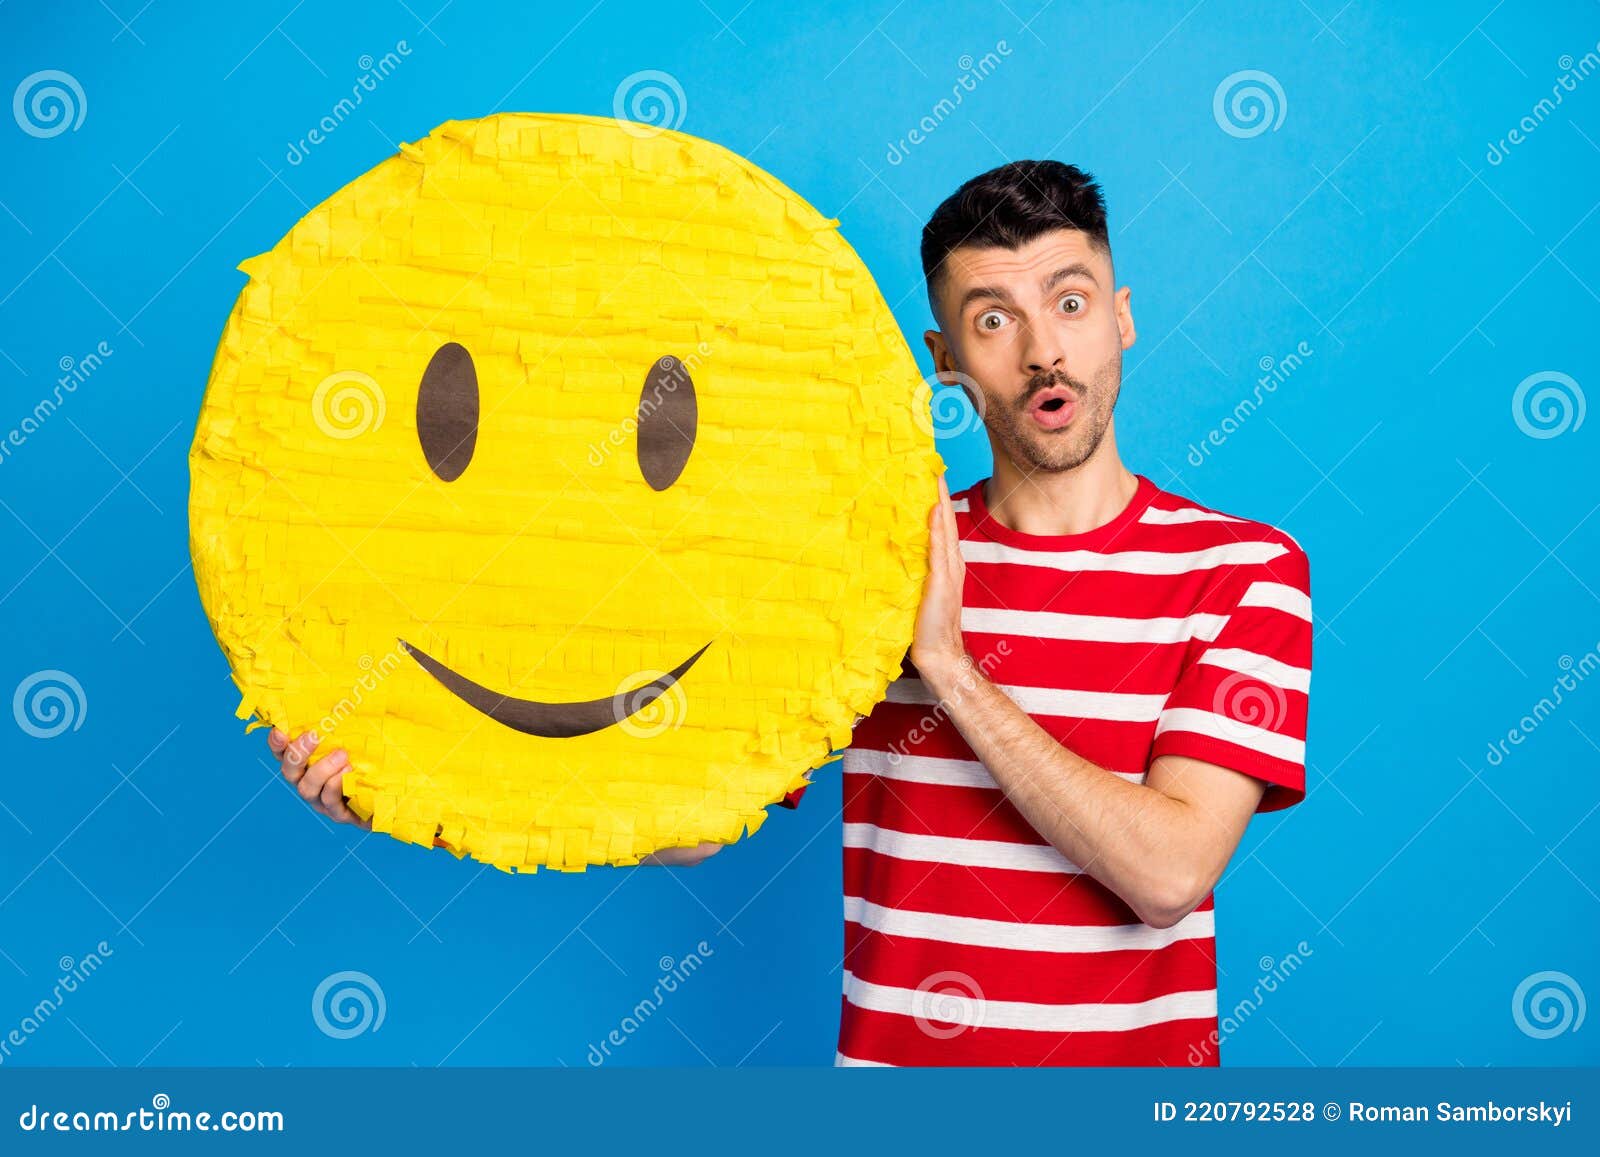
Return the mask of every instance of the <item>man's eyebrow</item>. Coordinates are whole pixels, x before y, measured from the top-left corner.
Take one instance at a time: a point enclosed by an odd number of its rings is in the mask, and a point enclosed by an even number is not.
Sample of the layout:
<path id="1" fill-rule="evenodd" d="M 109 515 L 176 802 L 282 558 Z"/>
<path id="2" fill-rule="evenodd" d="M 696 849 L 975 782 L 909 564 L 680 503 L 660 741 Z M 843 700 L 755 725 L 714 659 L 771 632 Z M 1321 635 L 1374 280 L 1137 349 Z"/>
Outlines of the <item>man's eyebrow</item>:
<path id="1" fill-rule="evenodd" d="M 980 286 L 969 288 L 964 294 L 959 304 L 958 312 L 964 312 L 968 305 L 977 300 L 984 299 L 993 299 L 1009 307 L 1015 305 L 1008 291 L 1001 287 L 986 287 Z"/>
<path id="2" fill-rule="evenodd" d="M 1084 262 L 1075 262 L 1054 270 L 1043 282 L 1043 292 L 1047 293 L 1061 282 L 1074 278 L 1083 278 L 1098 286 L 1098 282 L 1092 269 Z M 974 300 L 991 299 L 1010 307 L 1014 307 L 1013 299 L 1007 290 L 1002 287 L 977 286 L 968 289 L 963 295 L 958 305 L 958 312 L 963 312 Z"/>
<path id="3" fill-rule="evenodd" d="M 1098 286 L 1098 282 L 1089 266 L 1082 262 L 1076 262 L 1057 269 L 1046 279 L 1043 285 L 1044 292 L 1048 292 L 1061 282 L 1076 277 L 1081 277 Z"/>

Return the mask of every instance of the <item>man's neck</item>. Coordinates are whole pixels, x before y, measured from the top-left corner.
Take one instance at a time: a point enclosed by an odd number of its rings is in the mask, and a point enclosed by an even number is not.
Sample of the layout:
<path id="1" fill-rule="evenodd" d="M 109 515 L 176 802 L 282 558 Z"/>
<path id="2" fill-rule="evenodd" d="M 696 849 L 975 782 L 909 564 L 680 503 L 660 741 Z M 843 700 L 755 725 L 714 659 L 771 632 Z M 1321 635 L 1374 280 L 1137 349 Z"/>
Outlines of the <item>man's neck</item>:
<path id="1" fill-rule="evenodd" d="M 1122 463 L 1109 434 L 1093 456 L 1078 467 L 1058 473 L 1030 470 L 997 453 L 992 478 L 985 484 L 984 501 L 991 517 L 1007 528 L 1025 534 L 1043 536 L 1073 535 L 1089 532 L 1115 519 L 1131 503 L 1138 486 L 1137 478 Z"/>

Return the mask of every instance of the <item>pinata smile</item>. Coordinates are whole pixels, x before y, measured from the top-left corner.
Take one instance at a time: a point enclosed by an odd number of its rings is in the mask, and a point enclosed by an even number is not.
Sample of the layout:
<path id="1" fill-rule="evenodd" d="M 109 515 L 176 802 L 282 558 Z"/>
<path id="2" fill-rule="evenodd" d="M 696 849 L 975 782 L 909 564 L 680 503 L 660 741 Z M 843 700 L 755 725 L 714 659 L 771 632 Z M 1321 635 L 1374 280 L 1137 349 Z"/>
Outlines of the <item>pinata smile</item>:
<path id="1" fill-rule="evenodd" d="M 528 735 L 552 738 L 566 738 L 590 734 L 614 725 L 644 709 L 673 687 L 688 671 L 709 646 L 709 642 L 667 674 L 637 688 L 604 698 L 575 702 L 544 702 L 517 698 L 494 691 L 461 675 L 402 639 L 399 644 L 429 673 L 461 700 L 497 722 Z"/>

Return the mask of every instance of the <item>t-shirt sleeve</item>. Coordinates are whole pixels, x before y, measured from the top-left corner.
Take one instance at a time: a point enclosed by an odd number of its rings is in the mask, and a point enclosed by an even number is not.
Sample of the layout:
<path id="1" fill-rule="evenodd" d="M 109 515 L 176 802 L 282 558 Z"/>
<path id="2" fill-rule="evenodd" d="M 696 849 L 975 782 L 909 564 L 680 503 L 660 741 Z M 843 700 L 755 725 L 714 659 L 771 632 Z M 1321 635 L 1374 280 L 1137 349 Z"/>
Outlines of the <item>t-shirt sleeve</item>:
<path id="1" fill-rule="evenodd" d="M 1285 552 L 1269 562 L 1246 566 L 1231 575 L 1221 612 L 1227 617 L 1213 639 L 1192 656 L 1159 717 L 1151 756 L 1180 755 L 1219 765 L 1267 782 L 1258 811 L 1278 810 L 1299 802 L 1305 795 L 1305 750 L 1313 634 L 1308 557 L 1289 539 Z"/>

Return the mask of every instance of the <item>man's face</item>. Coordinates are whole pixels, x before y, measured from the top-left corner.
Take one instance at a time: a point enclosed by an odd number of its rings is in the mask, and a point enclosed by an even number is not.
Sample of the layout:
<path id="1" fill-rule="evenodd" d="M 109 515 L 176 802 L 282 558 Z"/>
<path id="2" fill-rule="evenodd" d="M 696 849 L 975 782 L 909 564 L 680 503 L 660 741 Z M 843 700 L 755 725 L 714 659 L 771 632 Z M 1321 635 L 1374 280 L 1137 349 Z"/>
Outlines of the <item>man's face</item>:
<path id="1" fill-rule="evenodd" d="M 941 329 L 925 335 L 939 371 L 965 374 L 964 387 L 981 391 L 980 410 L 997 454 L 1003 453 L 1023 471 L 1060 472 L 1078 467 L 1095 453 L 1110 426 L 1120 387 L 1122 351 L 1135 341 L 1127 287 L 1115 292 L 1110 257 L 1092 246 L 1081 231 L 1063 229 L 1047 233 L 1016 249 L 960 247 L 947 256 L 934 310 Z"/>

